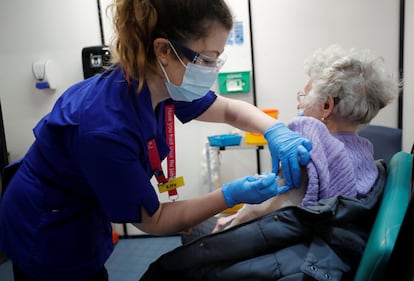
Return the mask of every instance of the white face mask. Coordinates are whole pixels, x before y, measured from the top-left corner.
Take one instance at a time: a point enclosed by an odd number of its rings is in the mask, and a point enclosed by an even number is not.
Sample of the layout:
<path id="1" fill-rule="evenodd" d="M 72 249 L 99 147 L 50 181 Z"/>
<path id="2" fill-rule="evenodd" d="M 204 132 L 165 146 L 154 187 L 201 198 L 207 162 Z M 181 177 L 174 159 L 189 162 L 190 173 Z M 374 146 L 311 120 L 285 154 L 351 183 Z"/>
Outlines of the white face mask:
<path id="1" fill-rule="evenodd" d="M 299 108 L 297 111 L 297 116 L 304 116 L 304 108 Z"/>
<path id="2" fill-rule="evenodd" d="M 175 54 L 183 66 L 186 69 L 183 78 L 183 83 L 179 86 L 172 84 L 162 64 L 158 61 L 167 81 L 165 84 L 170 96 L 173 100 L 190 102 L 197 99 L 204 97 L 210 90 L 214 83 L 217 78 L 218 73 L 218 69 L 215 67 L 210 67 L 197 64 L 193 63 L 188 63 L 186 66 L 173 48 Z"/>

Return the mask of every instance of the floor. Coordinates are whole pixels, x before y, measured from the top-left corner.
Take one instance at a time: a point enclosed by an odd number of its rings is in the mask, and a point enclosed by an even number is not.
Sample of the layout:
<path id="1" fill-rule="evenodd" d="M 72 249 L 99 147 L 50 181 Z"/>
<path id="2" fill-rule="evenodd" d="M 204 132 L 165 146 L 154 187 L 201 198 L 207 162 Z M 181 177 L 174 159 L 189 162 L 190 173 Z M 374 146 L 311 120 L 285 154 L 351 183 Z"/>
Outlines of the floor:
<path id="1" fill-rule="evenodd" d="M 144 237 L 136 237 L 125 239 L 120 239 L 116 245 L 114 251 L 106 263 L 110 281 L 137 281 L 146 270 L 149 264 L 163 254 L 181 245 L 181 240 L 180 236 L 156 237 Z M 14 281 L 13 278 L 12 269 L 10 260 L 0 264 L 0 281 Z"/>

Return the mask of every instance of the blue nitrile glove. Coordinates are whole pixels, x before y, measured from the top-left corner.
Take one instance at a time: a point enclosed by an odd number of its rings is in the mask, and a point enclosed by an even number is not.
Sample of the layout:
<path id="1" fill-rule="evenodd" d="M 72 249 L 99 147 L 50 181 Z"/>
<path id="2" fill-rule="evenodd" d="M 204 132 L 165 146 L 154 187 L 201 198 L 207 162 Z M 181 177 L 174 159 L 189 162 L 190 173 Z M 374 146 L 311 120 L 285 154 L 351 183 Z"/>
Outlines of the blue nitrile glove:
<path id="1" fill-rule="evenodd" d="M 278 175 L 279 163 L 280 160 L 282 167 L 286 182 L 287 185 L 291 187 L 299 187 L 300 183 L 300 168 L 299 163 L 302 165 L 306 165 L 310 159 L 309 151 L 313 148 L 311 142 L 307 139 L 289 129 L 282 123 L 276 123 L 270 127 L 264 132 L 264 136 L 267 140 L 272 158 L 272 172 Z"/>
<path id="2" fill-rule="evenodd" d="M 230 208 L 237 204 L 242 203 L 257 204 L 262 202 L 270 198 L 278 195 L 287 191 L 289 188 L 288 186 L 278 187 L 276 174 L 272 173 L 262 174 L 264 175 L 254 176 L 249 176 L 235 180 L 229 183 L 223 184 L 222 188 L 222 192 L 227 205 Z"/>

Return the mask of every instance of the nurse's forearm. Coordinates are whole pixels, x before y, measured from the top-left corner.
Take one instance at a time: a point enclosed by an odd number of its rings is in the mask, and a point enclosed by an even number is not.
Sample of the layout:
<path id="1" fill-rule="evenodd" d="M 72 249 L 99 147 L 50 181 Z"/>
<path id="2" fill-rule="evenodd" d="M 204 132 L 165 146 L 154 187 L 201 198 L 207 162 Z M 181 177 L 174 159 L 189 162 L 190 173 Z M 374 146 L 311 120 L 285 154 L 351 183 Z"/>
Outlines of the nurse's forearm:
<path id="1" fill-rule="evenodd" d="M 268 128 L 279 121 L 264 113 L 263 111 L 252 105 L 246 102 L 235 100 L 237 101 L 233 101 L 235 104 L 229 107 L 228 115 L 226 118 L 229 124 L 242 130 L 246 131 L 262 133 Z"/>
<path id="2" fill-rule="evenodd" d="M 218 189 L 200 197 L 189 200 L 184 200 L 172 202 L 166 202 L 161 204 L 160 207 L 152 217 L 148 216 L 144 209 L 142 211 L 143 223 L 135 223 L 134 225 L 141 230 L 149 234 L 156 235 L 167 235 L 176 234 L 180 232 L 185 231 L 220 212 L 227 208 L 221 189 Z"/>
<path id="3" fill-rule="evenodd" d="M 196 119 L 201 121 L 226 123 L 242 130 L 247 131 L 262 133 L 272 125 L 278 122 L 278 121 L 251 104 L 243 101 L 228 98 L 220 96 L 218 96 L 215 102 L 202 114 Z"/>

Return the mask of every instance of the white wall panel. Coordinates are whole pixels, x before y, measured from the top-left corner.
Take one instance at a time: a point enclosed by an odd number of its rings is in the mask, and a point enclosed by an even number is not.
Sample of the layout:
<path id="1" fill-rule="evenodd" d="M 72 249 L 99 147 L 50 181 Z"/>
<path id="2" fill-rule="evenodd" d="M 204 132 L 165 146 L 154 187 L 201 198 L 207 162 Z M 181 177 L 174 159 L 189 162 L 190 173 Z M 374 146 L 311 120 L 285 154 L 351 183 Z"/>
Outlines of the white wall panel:
<path id="1" fill-rule="evenodd" d="M 414 13 L 414 2 L 410 0 L 405 0 L 405 35 L 404 58 L 404 78 L 403 113 L 404 111 L 403 120 L 403 142 L 404 150 L 409 151 L 414 143 L 414 82 Z"/>

